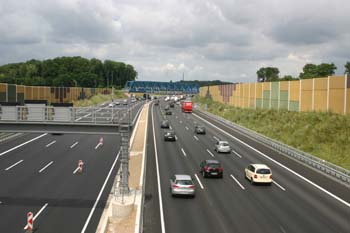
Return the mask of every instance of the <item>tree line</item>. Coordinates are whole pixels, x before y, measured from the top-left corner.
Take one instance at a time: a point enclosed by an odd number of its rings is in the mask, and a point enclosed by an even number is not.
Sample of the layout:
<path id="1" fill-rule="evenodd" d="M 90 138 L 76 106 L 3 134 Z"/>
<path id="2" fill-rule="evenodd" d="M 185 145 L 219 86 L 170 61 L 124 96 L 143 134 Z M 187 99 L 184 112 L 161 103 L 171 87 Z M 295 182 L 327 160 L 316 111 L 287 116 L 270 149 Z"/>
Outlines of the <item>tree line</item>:
<path id="1" fill-rule="evenodd" d="M 115 87 L 123 87 L 127 81 L 132 81 L 137 79 L 137 73 L 133 66 L 126 63 L 109 60 L 102 61 L 96 58 L 88 59 L 78 56 L 74 57 L 59 57 L 42 61 L 33 59 L 25 62 L 8 64 L 0 66 L 0 82 L 4 83 L 33 86 L 61 86 L 72 87 L 76 86 L 81 87 L 97 87 L 101 88 L 114 86 Z"/>
<path id="2" fill-rule="evenodd" d="M 337 68 L 334 64 L 335 63 L 323 63 L 318 65 L 309 63 L 311 64 L 306 64 L 303 68 L 303 70 L 299 75 L 298 77 L 294 77 L 291 75 L 286 75 L 282 77 L 279 77 L 279 69 L 275 67 L 263 67 L 259 69 L 256 73 L 258 82 L 264 82 L 283 81 L 287 81 L 303 79 L 319 78 L 334 75 Z M 344 65 L 345 69 L 345 73 L 349 75 L 350 73 L 350 62 L 348 62 Z"/>

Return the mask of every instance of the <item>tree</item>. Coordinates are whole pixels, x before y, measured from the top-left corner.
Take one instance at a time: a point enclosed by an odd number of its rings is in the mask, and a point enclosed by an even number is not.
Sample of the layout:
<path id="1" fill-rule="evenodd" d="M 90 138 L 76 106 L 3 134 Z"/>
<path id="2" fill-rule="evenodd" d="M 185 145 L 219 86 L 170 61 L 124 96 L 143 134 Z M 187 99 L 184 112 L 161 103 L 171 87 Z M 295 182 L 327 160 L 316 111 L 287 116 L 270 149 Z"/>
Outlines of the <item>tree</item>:
<path id="1" fill-rule="evenodd" d="M 279 80 L 282 81 L 289 81 L 296 80 L 299 78 L 294 78 L 294 77 L 290 75 L 286 75 L 284 76 Z"/>
<path id="2" fill-rule="evenodd" d="M 303 68 L 303 72 L 301 72 L 299 76 L 301 80 L 302 79 L 309 79 L 313 78 L 326 77 L 334 74 L 337 68 L 334 64 L 334 63 L 323 63 L 319 65 L 311 64 L 306 64 Z"/>
<path id="3" fill-rule="evenodd" d="M 350 62 L 347 62 L 345 65 L 345 73 L 349 75 L 350 75 Z"/>
<path id="4" fill-rule="evenodd" d="M 258 81 L 263 82 L 279 81 L 278 80 L 279 76 L 279 69 L 275 67 L 261 67 L 257 72 Z"/>

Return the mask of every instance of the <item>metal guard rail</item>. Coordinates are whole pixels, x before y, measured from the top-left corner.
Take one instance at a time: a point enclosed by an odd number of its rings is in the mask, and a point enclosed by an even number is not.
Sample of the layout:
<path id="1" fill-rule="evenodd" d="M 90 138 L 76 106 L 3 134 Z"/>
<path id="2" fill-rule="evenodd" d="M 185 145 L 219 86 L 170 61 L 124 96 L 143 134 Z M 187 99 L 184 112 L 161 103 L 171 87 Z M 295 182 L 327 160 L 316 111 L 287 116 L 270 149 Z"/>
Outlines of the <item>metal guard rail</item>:
<path id="1" fill-rule="evenodd" d="M 230 126 L 254 140 L 264 144 L 283 154 L 295 159 L 322 172 L 331 176 L 346 184 L 350 185 L 350 170 L 341 167 L 326 161 L 307 153 L 292 147 L 273 139 L 267 137 L 254 131 L 241 126 L 225 119 L 221 117 L 208 112 L 203 110 L 197 109 L 202 113 L 206 115 Z"/>

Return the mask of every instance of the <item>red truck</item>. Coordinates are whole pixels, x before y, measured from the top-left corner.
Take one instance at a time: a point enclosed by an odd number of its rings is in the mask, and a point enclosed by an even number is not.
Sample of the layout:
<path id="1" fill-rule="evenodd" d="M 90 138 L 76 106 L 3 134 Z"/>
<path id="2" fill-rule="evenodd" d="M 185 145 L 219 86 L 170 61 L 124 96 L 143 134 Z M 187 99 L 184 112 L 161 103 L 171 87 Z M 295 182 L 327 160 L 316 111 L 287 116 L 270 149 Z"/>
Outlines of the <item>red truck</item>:
<path id="1" fill-rule="evenodd" d="M 181 105 L 182 111 L 183 112 L 193 113 L 192 112 L 192 101 L 183 101 Z"/>

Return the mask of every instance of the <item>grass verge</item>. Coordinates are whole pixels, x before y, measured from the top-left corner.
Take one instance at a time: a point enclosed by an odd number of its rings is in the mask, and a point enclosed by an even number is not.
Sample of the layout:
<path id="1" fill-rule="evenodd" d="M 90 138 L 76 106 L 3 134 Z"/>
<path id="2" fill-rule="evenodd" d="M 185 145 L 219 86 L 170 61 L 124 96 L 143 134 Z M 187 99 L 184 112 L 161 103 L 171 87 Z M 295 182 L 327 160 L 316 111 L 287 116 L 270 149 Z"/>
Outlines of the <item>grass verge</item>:
<path id="1" fill-rule="evenodd" d="M 73 105 L 76 107 L 81 107 L 94 106 L 101 103 L 108 101 L 112 101 L 112 97 L 111 95 L 107 95 L 97 94 L 99 95 L 95 95 L 88 99 L 73 101 Z M 118 99 L 127 98 L 127 97 L 122 91 L 118 90 L 114 93 L 113 99 Z"/>
<path id="2" fill-rule="evenodd" d="M 296 112 L 280 110 L 281 111 L 273 110 L 259 109 L 255 110 L 238 108 L 217 102 L 201 97 L 197 97 L 197 102 L 202 106 L 207 103 L 208 111 L 219 116 L 274 139 L 323 159 L 339 166 L 350 169 L 350 116 L 346 116 L 332 113 L 310 112 Z"/>

